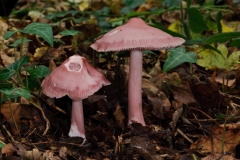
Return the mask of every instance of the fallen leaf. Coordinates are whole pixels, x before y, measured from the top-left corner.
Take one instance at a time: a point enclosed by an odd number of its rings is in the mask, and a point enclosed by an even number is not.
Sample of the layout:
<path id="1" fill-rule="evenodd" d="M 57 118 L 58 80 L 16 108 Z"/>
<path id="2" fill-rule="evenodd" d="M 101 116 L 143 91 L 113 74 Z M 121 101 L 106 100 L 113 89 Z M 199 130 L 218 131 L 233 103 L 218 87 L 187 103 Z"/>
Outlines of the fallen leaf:
<path id="1" fill-rule="evenodd" d="M 34 56 L 33 56 L 35 60 L 39 60 L 40 59 L 47 53 L 48 49 L 48 47 L 46 46 L 38 48 L 35 50 Z"/>
<path id="2" fill-rule="evenodd" d="M 5 53 L 0 51 L 0 56 L 2 63 L 5 67 L 7 67 L 11 64 L 15 62 L 15 57 L 10 57 L 5 54 L 3 54 Z"/>
<path id="3" fill-rule="evenodd" d="M 212 135 L 206 136 L 208 137 L 203 136 L 198 140 L 190 146 L 190 149 L 197 149 L 200 153 L 204 154 L 205 153 L 216 153 L 229 152 L 233 157 L 235 154 L 235 149 L 238 144 L 239 144 L 240 138 L 239 133 L 240 135 L 240 131 L 239 129 L 233 130 L 227 130 L 226 129 L 225 134 L 224 133 L 224 129 L 220 127 L 214 129 L 212 129 L 211 134 Z M 224 135 L 224 149 L 222 151 L 223 143 L 223 133 Z"/>
<path id="4" fill-rule="evenodd" d="M 152 97 L 156 96 L 159 91 L 159 90 L 152 82 L 151 83 L 148 79 L 144 78 L 142 80 L 142 86 L 143 92 L 147 95 Z"/>
<path id="5" fill-rule="evenodd" d="M 20 103 L 13 103 L 9 104 L 2 104 L 1 107 L 1 112 L 6 118 L 11 127 L 11 130 L 13 135 L 17 135 L 19 130 L 21 130 L 20 119 L 20 115 L 21 105 L 18 104 Z M 16 121 L 17 126 L 14 125 L 16 124 L 13 122 Z M 11 109 L 10 111 L 10 107 L 11 105 Z M 13 121 L 13 119 L 14 116 L 14 120 Z M 16 127 L 17 127 L 19 128 L 17 129 Z M 13 117 L 12 116 L 13 113 Z"/>
<path id="6" fill-rule="evenodd" d="M 182 81 L 182 83 L 178 86 L 174 87 L 173 96 L 175 100 L 184 104 L 187 104 L 196 102 L 193 95 L 190 87 L 188 81 Z"/>
<path id="7" fill-rule="evenodd" d="M 207 69 L 213 70 L 218 69 L 231 70 L 236 69 L 239 63 L 239 61 L 240 51 L 238 51 L 232 52 L 228 57 L 228 51 L 227 47 L 223 44 L 219 44 L 217 48 L 221 53 L 221 54 L 218 53 L 212 50 L 206 49 L 202 50 L 199 54 L 198 52 L 198 57 L 196 63 L 201 66 Z M 196 49 L 200 51 L 202 49 L 200 48 Z"/>
<path id="8" fill-rule="evenodd" d="M 131 147 L 139 154 L 143 157 L 145 158 L 143 159 L 151 160 L 155 160 L 154 155 L 156 151 L 155 152 L 155 147 L 152 142 L 152 141 L 145 137 L 135 136 L 131 138 L 130 143 Z"/>
<path id="9" fill-rule="evenodd" d="M 158 95 L 156 96 L 158 97 L 148 97 L 149 100 L 153 107 L 152 112 L 152 114 L 162 119 L 164 119 L 165 116 L 164 116 L 166 112 L 170 110 L 171 104 L 169 100 L 164 93 L 160 91 Z"/>
<path id="10" fill-rule="evenodd" d="M 230 71 L 228 72 L 223 72 L 217 73 L 219 74 L 215 77 L 215 81 L 219 83 L 232 88 L 235 87 L 236 77 L 236 71 Z"/>
<path id="11" fill-rule="evenodd" d="M 116 108 L 115 112 L 113 114 L 115 117 L 117 125 L 123 130 L 124 130 L 124 120 L 125 116 L 121 110 L 121 108 L 119 104 Z"/>

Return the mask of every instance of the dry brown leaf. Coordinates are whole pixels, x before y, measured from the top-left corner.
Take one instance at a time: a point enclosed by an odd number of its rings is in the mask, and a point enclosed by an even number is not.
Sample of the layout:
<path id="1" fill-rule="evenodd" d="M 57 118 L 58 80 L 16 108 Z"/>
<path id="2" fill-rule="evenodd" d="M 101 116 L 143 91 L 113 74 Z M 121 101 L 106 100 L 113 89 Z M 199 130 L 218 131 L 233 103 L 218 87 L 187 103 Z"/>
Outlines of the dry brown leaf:
<path id="1" fill-rule="evenodd" d="M 169 111 L 171 106 L 171 104 L 169 100 L 164 93 L 160 91 L 161 92 L 159 92 L 157 97 L 148 97 L 149 100 L 153 107 L 152 113 L 156 116 L 162 119 L 164 119 L 164 116 L 165 112 Z"/>
<path id="2" fill-rule="evenodd" d="M 3 65 L 6 67 L 10 65 L 15 62 L 15 57 L 10 57 L 5 54 L 5 53 L 0 51 L 0 57 Z"/>
<path id="3" fill-rule="evenodd" d="M 235 160 L 235 158 L 234 157 L 230 155 L 220 154 L 214 153 L 216 154 L 210 154 L 200 160 Z"/>
<path id="4" fill-rule="evenodd" d="M 240 140 L 240 131 L 239 129 L 233 130 L 228 130 L 225 132 L 224 141 L 224 150 L 222 151 L 223 134 L 224 130 L 222 127 L 218 127 L 220 128 L 213 129 L 213 130 L 211 135 L 206 137 L 202 137 L 194 143 L 191 145 L 190 149 L 197 149 L 200 153 L 204 154 L 205 153 L 210 153 L 214 152 L 215 153 L 230 152 L 233 157 L 235 154 L 235 149 L 238 144 L 239 144 Z"/>
<path id="5" fill-rule="evenodd" d="M 156 96 L 159 91 L 159 90 L 152 82 L 151 83 L 148 79 L 144 78 L 142 80 L 142 88 L 144 93 L 149 96 L 152 97 Z"/>
<path id="6" fill-rule="evenodd" d="M 173 96 L 175 100 L 184 104 L 194 103 L 196 102 L 193 95 L 190 87 L 188 82 L 187 81 L 183 81 L 180 85 L 181 86 L 174 87 Z"/>
<path id="7" fill-rule="evenodd" d="M 178 120 L 181 116 L 183 111 L 183 108 L 180 108 L 178 109 L 174 112 L 172 117 L 172 121 L 169 123 L 172 129 L 174 130 L 176 126 Z"/>
<path id="8" fill-rule="evenodd" d="M 131 138 L 130 143 L 131 147 L 139 154 L 143 157 L 148 160 L 155 160 L 154 153 L 155 155 L 156 149 L 155 151 L 155 147 L 152 142 L 152 141 L 145 137 L 135 136 Z"/>
<path id="9" fill-rule="evenodd" d="M 67 155 L 68 149 L 64 146 L 62 147 L 61 147 L 59 151 L 59 155 L 62 159 L 67 160 Z"/>
<path id="10" fill-rule="evenodd" d="M 121 110 L 121 108 L 119 104 L 116 108 L 115 112 L 113 113 L 115 117 L 117 125 L 123 130 L 124 130 L 124 119 L 125 117 Z"/>
<path id="11" fill-rule="evenodd" d="M 240 122 L 236 122 L 238 123 L 226 124 L 226 128 L 230 130 L 239 129 L 240 129 Z M 224 124 L 221 124 L 220 127 L 224 128 L 225 127 Z"/>
<path id="12" fill-rule="evenodd" d="M 236 81 L 236 75 L 237 71 L 232 71 L 228 72 L 223 72 L 217 73 L 219 74 L 215 77 L 215 81 L 221 84 L 225 84 L 224 85 L 232 88 L 235 87 Z"/>
<path id="13" fill-rule="evenodd" d="M 18 128 L 19 130 L 21 129 L 20 120 L 20 115 L 21 105 L 20 107 L 19 103 L 12 103 L 10 104 L 2 104 L 1 107 L 1 113 L 5 116 L 11 127 L 11 130 L 13 135 L 17 135 L 18 133 L 18 131 L 16 127 L 13 119 L 11 114 L 10 105 L 11 105 L 12 110 L 14 117 L 15 120 Z"/>
<path id="14" fill-rule="evenodd" d="M 6 144 L 1 150 L 2 155 L 3 154 L 6 154 L 8 156 L 12 156 L 14 151 L 15 150 L 11 149 L 15 147 L 10 143 Z"/>

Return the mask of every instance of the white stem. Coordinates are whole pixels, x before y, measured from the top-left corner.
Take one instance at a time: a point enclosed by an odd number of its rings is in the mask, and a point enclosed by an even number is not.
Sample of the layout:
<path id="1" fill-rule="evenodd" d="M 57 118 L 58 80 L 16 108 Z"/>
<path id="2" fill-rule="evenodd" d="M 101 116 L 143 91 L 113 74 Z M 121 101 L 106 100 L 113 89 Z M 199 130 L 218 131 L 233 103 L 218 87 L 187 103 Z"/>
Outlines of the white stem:
<path id="1" fill-rule="evenodd" d="M 130 124 L 133 122 L 141 123 L 144 127 L 145 125 L 145 123 L 142 110 L 142 52 L 138 50 L 132 50 L 130 54 L 130 61 L 129 72 L 128 91 L 128 123 Z"/>
<path id="2" fill-rule="evenodd" d="M 84 118 L 83 109 L 82 100 L 72 100 L 72 113 L 71 122 L 71 126 L 69 134 L 70 137 L 81 137 L 85 139 L 86 138 L 85 133 L 84 122 Z"/>

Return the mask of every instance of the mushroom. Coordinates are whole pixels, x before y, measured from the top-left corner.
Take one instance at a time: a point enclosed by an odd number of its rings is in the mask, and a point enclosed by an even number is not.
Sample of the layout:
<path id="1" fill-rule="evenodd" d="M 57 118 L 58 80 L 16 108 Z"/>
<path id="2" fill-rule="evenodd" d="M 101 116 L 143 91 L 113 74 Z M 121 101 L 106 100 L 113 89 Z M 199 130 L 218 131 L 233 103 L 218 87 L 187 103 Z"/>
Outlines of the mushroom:
<path id="1" fill-rule="evenodd" d="M 60 98 L 67 95 L 72 99 L 72 110 L 71 125 L 69 135 L 71 137 L 79 137 L 86 138 L 84 126 L 84 122 L 83 109 L 82 100 L 93 94 L 97 91 L 104 85 L 109 85 L 110 83 L 104 76 L 103 74 L 91 66 L 84 57 L 79 56 L 75 55 L 70 57 L 66 60 L 58 67 L 53 70 L 50 75 L 45 78 L 42 83 L 43 92 L 48 96 L 52 98 Z"/>
<path id="2" fill-rule="evenodd" d="M 177 46 L 182 44 L 185 40 L 181 38 L 172 36 L 156 28 L 147 25 L 142 19 L 138 18 L 131 18 L 127 23 L 112 30 L 105 34 L 102 38 L 98 40 L 90 47 L 99 52 L 117 51 L 126 50 L 130 50 L 130 63 L 129 70 L 128 93 L 128 123 L 130 124 L 133 122 L 141 123 L 145 127 L 145 123 L 142 111 L 142 50 L 160 50 L 164 49 L 173 48 Z"/>

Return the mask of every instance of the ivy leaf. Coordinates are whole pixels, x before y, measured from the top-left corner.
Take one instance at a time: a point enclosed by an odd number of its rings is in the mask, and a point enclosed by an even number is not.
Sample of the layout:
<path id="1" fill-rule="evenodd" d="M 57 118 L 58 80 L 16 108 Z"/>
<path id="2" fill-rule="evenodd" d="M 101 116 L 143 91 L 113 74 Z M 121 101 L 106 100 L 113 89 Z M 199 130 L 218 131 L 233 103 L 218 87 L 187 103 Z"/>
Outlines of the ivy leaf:
<path id="1" fill-rule="evenodd" d="M 3 82 L 7 81 L 9 78 L 13 76 L 16 72 L 15 70 L 11 70 L 6 68 L 1 71 L 0 72 L 0 81 Z"/>
<path id="2" fill-rule="evenodd" d="M 29 63 L 30 59 L 30 57 L 29 56 L 25 56 L 20 59 L 16 61 L 7 67 L 7 69 L 17 71 L 21 69 L 22 67 L 28 63 Z"/>
<path id="3" fill-rule="evenodd" d="M 81 32 L 74 30 L 65 30 L 59 33 L 60 34 L 63 36 L 73 36 Z"/>
<path id="4" fill-rule="evenodd" d="M 50 71 L 48 67 L 47 69 L 47 67 L 43 65 L 40 65 L 38 66 L 34 69 L 32 69 L 28 70 L 29 75 L 30 73 L 31 78 L 37 79 L 38 78 L 43 78 L 49 74 L 50 74 Z"/>
<path id="5" fill-rule="evenodd" d="M 120 13 L 125 14 L 127 14 L 131 12 L 132 10 L 133 9 L 139 6 L 145 2 L 145 0 L 124 0 L 122 1 L 124 4 L 126 6 L 121 9 Z"/>
<path id="6" fill-rule="evenodd" d="M 1 88 L 0 91 L 1 92 L 9 98 L 24 97 L 28 99 L 28 97 L 29 99 L 31 95 L 29 91 L 25 89 L 21 88 Z"/>
<path id="7" fill-rule="evenodd" d="M 19 31 L 17 30 L 15 31 L 8 31 L 4 34 L 3 38 L 6 40 L 7 40 L 13 35 L 17 32 Z"/>
<path id="8" fill-rule="evenodd" d="M 17 40 L 12 44 L 8 46 L 16 48 L 19 44 L 21 44 L 23 40 L 23 43 L 29 42 L 32 41 L 24 37 L 22 41 L 22 39 L 19 39 Z"/>
<path id="9" fill-rule="evenodd" d="M 27 26 L 22 30 L 20 31 L 27 34 L 35 34 L 42 38 L 52 46 L 53 46 L 53 36 L 52 27 L 48 24 L 35 22 L 33 23 L 32 23 Z"/>
<path id="10" fill-rule="evenodd" d="M 196 33 L 201 33 L 203 31 L 208 29 L 208 26 L 207 26 L 205 21 L 201 13 L 198 9 L 194 8 L 188 8 L 187 10 L 188 12 L 189 26 L 191 30 L 192 31 Z"/>
<path id="11" fill-rule="evenodd" d="M 178 48 L 170 49 L 170 53 L 164 64 L 163 68 L 163 72 L 167 72 L 168 71 L 185 62 L 194 63 L 196 62 L 196 53 L 194 52 L 186 52 L 185 54 L 185 48 L 179 47 Z"/>

